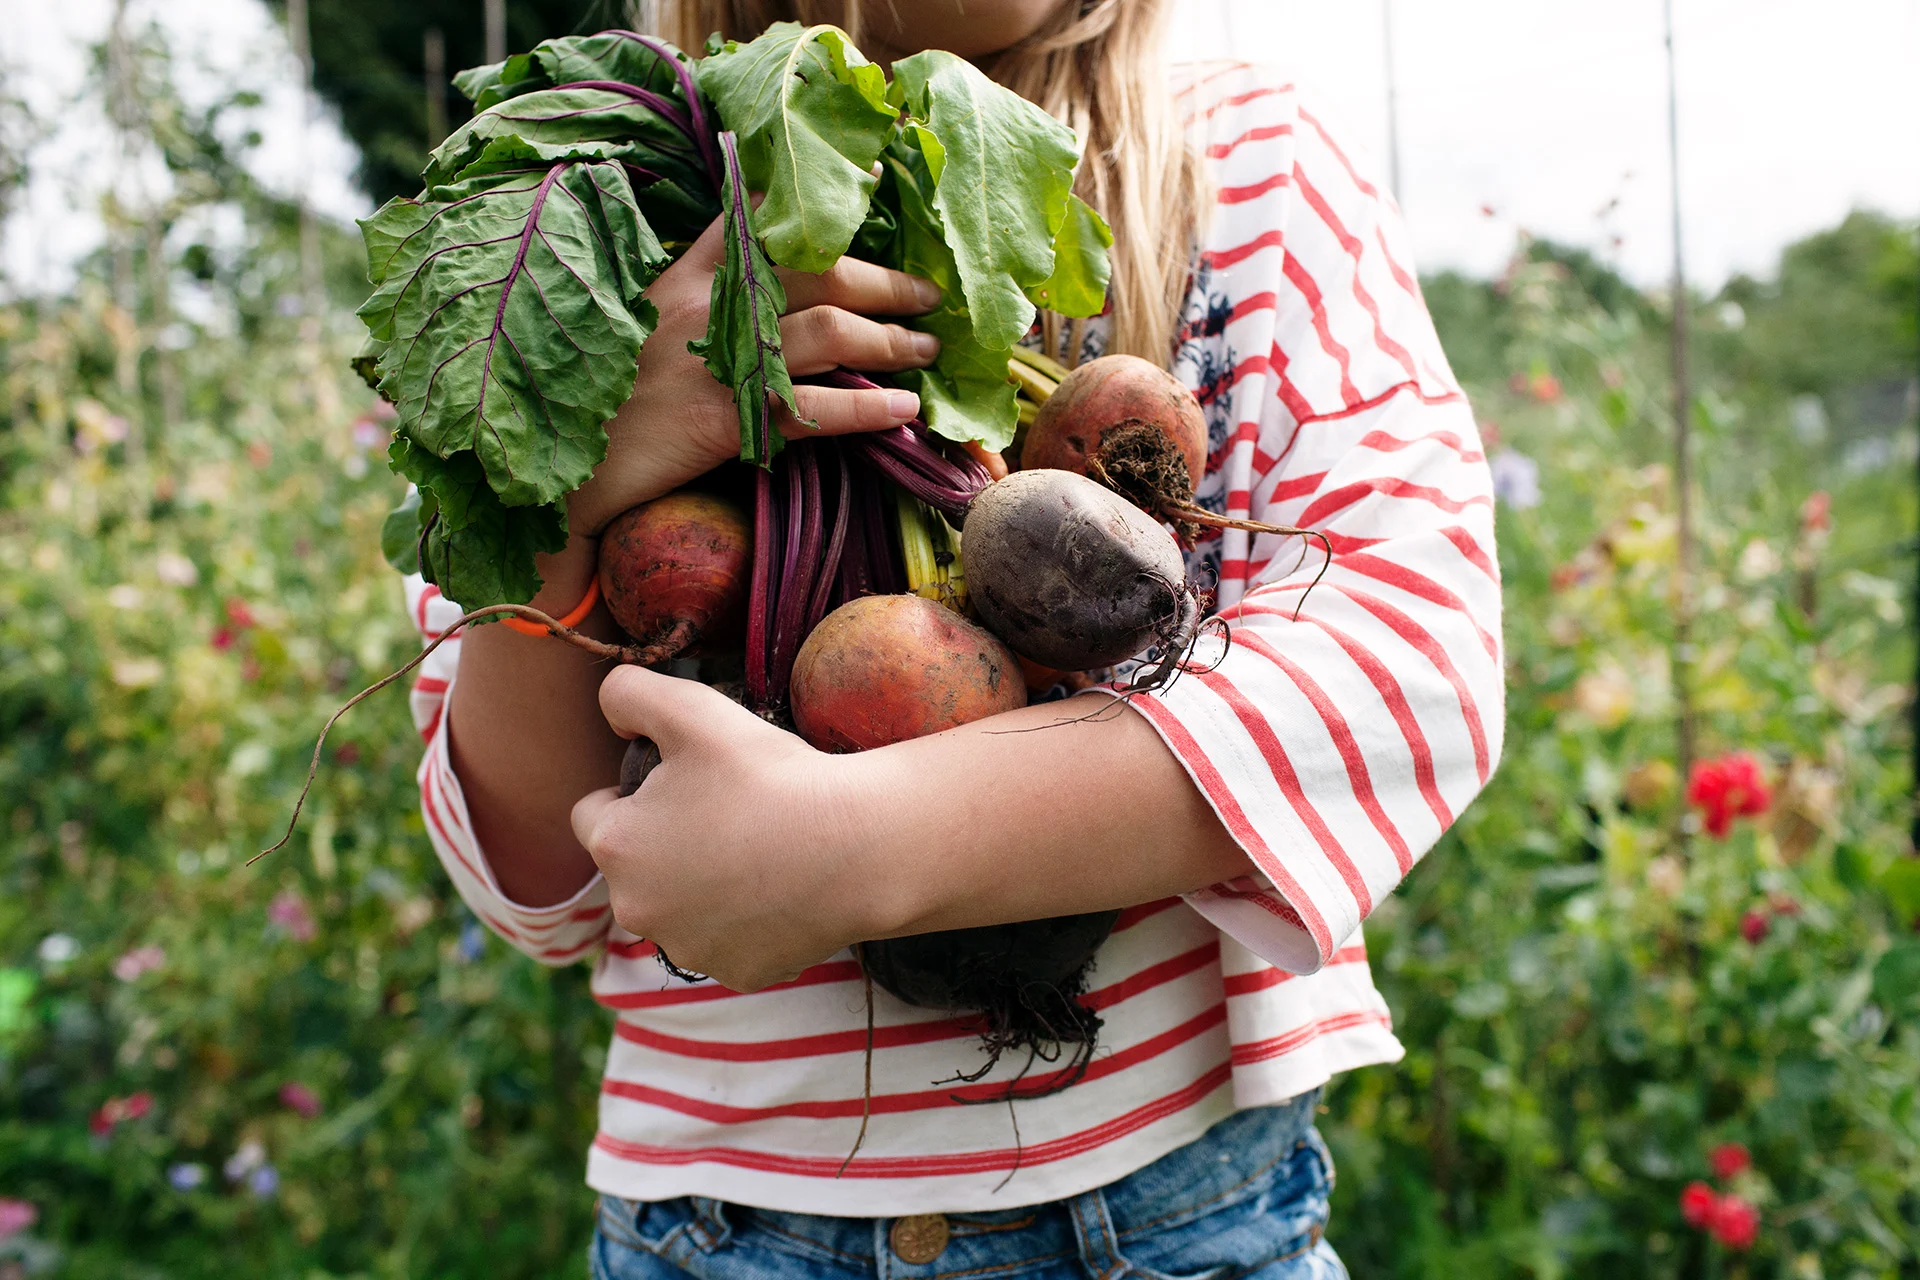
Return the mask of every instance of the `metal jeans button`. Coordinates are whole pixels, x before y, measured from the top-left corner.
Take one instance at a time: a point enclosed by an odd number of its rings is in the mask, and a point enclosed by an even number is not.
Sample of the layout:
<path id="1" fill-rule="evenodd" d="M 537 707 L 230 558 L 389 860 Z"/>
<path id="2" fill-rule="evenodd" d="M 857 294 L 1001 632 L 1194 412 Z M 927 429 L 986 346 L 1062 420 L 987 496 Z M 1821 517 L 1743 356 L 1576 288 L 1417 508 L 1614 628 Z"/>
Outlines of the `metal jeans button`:
<path id="1" fill-rule="evenodd" d="M 950 1225 L 943 1213 L 913 1215 L 897 1219 L 890 1228 L 889 1239 L 892 1250 L 901 1261 L 913 1265 L 922 1265 L 932 1262 L 942 1253 L 950 1238 Z"/>

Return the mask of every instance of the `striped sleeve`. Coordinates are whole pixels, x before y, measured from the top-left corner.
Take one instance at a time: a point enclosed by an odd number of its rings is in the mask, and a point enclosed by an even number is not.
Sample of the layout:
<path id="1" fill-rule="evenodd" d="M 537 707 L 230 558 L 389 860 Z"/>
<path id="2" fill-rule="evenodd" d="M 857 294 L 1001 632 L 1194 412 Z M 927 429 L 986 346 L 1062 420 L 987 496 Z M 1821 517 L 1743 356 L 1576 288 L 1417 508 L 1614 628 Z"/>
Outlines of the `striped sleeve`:
<path id="1" fill-rule="evenodd" d="M 604 940 L 612 923 L 607 883 L 597 875 L 573 897 L 557 905 L 535 908 L 515 904 L 502 891 L 472 829 L 462 788 L 451 763 L 445 711 L 458 668 L 461 639 L 455 636 L 423 661 L 410 694 L 411 711 L 427 748 L 418 771 L 423 818 L 430 841 L 459 895 L 475 915 L 506 942 L 543 964 L 561 966 L 590 956 Z M 426 643 L 459 619 L 460 609 L 415 574 L 405 580 L 409 614 Z"/>
<path id="2" fill-rule="evenodd" d="M 1222 174 L 1222 201 L 1207 256 L 1231 301 L 1257 293 L 1264 303 L 1234 335 L 1234 350 L 1259 353 L 1234 365 L 1227 434 L 1201 496 L 1222 498 L 1228 514 L 1323 532 L 1332 554 L 1303 540 L 1229 531 L 1221 539 L 1221 596 L 1232 642 L 1216 669 L 1184 675 L 1161 694 L 1138 702 L 1260 873 L 1192 895 L 1190 903 L 1263 959 L 1297 973 L 1330 965 L 1363 919 L 1400 881 L 1486 782 L 1501 749 L 1504 698 L 1492 488 L 1472 414 L 1453 380 L 1417 287 L 1397 211 L 1305 107 L 1286 110 L 1284 145 L 1268 151 L 1269 170 Z M 1257 188 L 1262 218 L 1250 219 L 1226 197 Z"/>

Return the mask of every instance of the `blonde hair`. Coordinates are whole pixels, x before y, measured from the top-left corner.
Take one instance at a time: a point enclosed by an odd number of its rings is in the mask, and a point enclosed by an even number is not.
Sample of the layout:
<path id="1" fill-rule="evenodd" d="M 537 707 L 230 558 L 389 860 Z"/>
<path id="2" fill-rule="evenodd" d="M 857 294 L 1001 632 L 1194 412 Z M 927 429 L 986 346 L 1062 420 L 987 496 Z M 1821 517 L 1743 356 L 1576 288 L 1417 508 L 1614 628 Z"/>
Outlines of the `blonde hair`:
<path id="1" fill-rule="evenodd" d="M 1055 12 L 1035 33 L 1016 45 L 980 60 L 981 70 L 1072 127 L 1083 141 L 1084 157 L 1076 176 L 1075 191 L 1103 214 L 1114 231 L 1110 351 L 1137 355 L 1163 367 L 1169 364 L 1191 265 L 1190 258 L 1204 204 L 1201 165 L 1186 143 L 1160 53 L 1169 0 L 1059 0 Z M 774 21 L 837 22 L 860 42 L 864 0 L 641 0 L 635 17 L 669 40 L 693 51 L 715 30 L 728 38 L 749 39 Z M 1043 312 L 1043 331 L 1050 353 L 1078 363 L 1081 326 L 1076 322 L 1063 352 L 1060 316 Z"/>

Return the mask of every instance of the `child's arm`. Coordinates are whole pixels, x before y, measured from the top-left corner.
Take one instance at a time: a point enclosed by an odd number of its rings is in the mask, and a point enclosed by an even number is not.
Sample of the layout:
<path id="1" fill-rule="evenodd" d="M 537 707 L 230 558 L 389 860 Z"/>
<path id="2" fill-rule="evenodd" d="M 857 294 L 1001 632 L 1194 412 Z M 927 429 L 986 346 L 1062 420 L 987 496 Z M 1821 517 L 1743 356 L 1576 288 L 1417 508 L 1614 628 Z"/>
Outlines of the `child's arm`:
<path id="1" fill-rule="evenodd" d="M 598 792 L 576 808 L 574 824 L 606 875 L 615 916 L 686 964 L 740 989 L 778 980 L 860 938 L 1059 915 L 1137 903 L 1177 893 L 1265 960 L 1296 973 L 1326 965 L 1485 783 L 1500 755 L 1503 681 L 1491 482 L 1471 412 L 1453 381 L 1412 277 L 1397 215 L 1303 112 L 1271 148 L 1234 151 L 1220 185 L 1247 194 L 1215 219 L 1217 280 L 1233 279 L 1222 346 L 1240 354 L 1210 492 L 1233 514 L 1325 531 L 1335 554 L 1322 582 L 1319 545 L 1228 531 L 1222 547 L 1223 576 L 1246 584 L 1240 600 L 1221 614 L 1233 630 L 1231 651 L 1121 710 L 1092 697 L 1026 709 L 856 756 L 824 757 L 696 687 L 631 670 L 611 676 L 601 698 L 615 727 L 656 738 L 664 761 L 630 800 Z M 1258 98 L 1269 116 L 1285 120 L 1292 97 L 1277 89 Z M 1106 717 L 1058 723 L 1108 705 Z"/>
<path id="2" fill-rule="evenodd" d="M 567 645 L 491 624 L 473 628 L 462 640 L 456 679 L 448 691 L 450 750 L 476 841 L 508 901 L 536 907 L 567 900 L 593 877 L 595 865 L 573 838 L 568 814 L 581 795 L 614 782 L 623 746 L 600 715 L 596 695 L 606 664 Z M 705 331 L 713 277 L 724 251 L 718 222 L 647 291 L 661 318 L 641 353 L 635 394 L 609 426 L 610 452 L 589 483 L 567 501 L 573 537 L 565 551 L 538 562 L 545 585 L 532 604 L 557 618 L 581 601 L 595 571 L 596 533 L 620 513 L 702 475 L 737 453 L 738 431 L 731 395 L 686 348 Z M 841 366 L 895 371 L 930 363 L 939 347 L 932 337 L 865 317 L 913 314 L 938 303 L 938 290 L 926 282 L 848 257 L 824 274 L 782 273 L 790 305 L 780 327 L 790 370 L 800 376 Z M 918 400 L 911 392 L 796 387 L 799 410 L 817 425 L 791 430 L 829 434 L 894 427 L 918 414 Z M 604 608 L 597 608 L 582 628 L 600 639 L 618 635 Z"/>

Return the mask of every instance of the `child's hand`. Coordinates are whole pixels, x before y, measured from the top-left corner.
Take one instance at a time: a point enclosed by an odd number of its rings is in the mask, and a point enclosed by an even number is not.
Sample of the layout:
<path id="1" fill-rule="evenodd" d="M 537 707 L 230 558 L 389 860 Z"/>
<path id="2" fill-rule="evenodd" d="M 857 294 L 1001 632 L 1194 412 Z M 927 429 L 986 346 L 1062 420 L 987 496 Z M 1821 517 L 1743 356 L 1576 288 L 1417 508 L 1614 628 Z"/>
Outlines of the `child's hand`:
<path id="1" fill-rule="evenodd" d="M 845 793 L 852 776 L 843 758 L 820 753 L 700 683 L 623 666 L 610 673 L 601 687 L 601 706 L 610 724 L 625 738 L 644 734 L 657 744 L 662 758 L 635 794 L 622 800 L 612 788 L 583 797 L 573 809 L 573 830 L 609 883 L 613 916 L 622 927 L 661 946 L 678 966 L 706 974 L 735 991 L 752 991 L 788 979 L 861 938 L 879 935 L 883 887 L 857 865 L 864 843 L 852 831 L 861 798 Z"/>
<path id="2" fill-rule="evenodd" d="M 569 523 L 575 534 L 595 534 L 620 512 L 680 486 L 739 453 L 739 429 L 731 390 L 715 380 L 686 344 L 706 334 L 713 279 L 725 256 L 721 224 L 719 220 L 645 292 L 659 311 L 659 324 L 641 351 L 634 394 L 609 424 L 610 450 L 590 481 L 568 499 Z M 842 366 L 864 371 L 893 371 L 929 365 L 940 349 L 934 337 L 866 317 L 916 315 L 937 306 L 941 293 L 930 282 L 844 256 L 824 274 L 780 271 L 789 305 L 779 327 L 789 372 L 798 377 Z M 819 435 L 896 427 L 919 414 L 918 397 L 901 390 L 853 390 L 804 386 L 794 389 L 800 415 L 817 423 Z M 815 433 L 781 411 L 789 437 Z"/>

